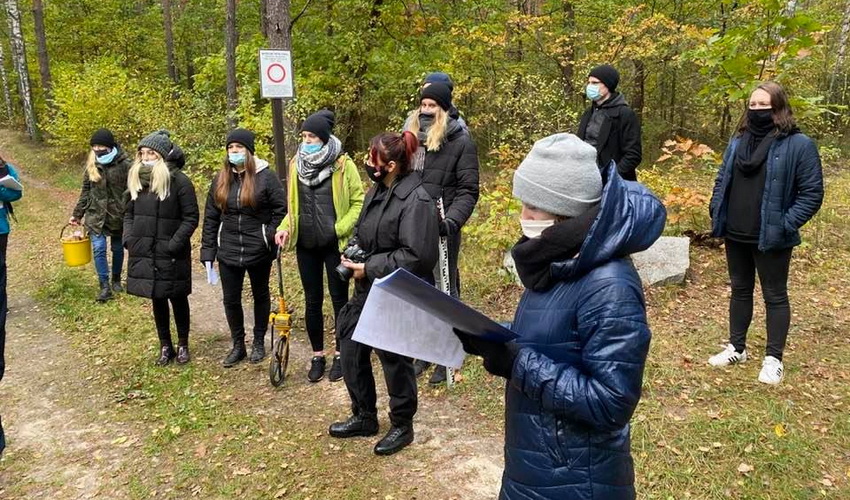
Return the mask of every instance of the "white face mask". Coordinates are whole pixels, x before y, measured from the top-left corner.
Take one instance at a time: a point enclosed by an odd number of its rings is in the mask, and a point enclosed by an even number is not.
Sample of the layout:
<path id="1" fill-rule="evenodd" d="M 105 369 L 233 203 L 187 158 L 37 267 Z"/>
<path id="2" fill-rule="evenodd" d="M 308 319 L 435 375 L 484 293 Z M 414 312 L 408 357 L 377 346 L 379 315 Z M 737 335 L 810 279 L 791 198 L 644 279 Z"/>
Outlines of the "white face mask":
<path id="1" fill-rule="evenodd" d="M 156 160 L 142 160 L 141 164 L 142 163 L 145 166 L 149 167 L 153 167 L 157 162 Z"/>
<path id="2" fill-rule="evenodd" d="M 520 222 L 523 234 L 530 239 L 538 238 L 545 229 L 555 224 L 556 220 L 530 220 L 520 219 Z"/>

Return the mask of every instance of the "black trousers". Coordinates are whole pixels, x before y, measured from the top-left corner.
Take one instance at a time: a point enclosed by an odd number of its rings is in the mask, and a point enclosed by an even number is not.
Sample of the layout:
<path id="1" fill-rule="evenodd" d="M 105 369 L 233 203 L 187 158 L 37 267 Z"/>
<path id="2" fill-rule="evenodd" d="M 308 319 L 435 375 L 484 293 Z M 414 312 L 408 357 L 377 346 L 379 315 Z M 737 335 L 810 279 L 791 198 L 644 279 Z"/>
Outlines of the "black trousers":
<path id="1" fill-rule="evenodd" d="M 0 237 L 0 380 L 2 380 L 5 372 L 5 352 L 6 330 L 6 321 L 8 309 L 7 298 L 7 272 L 6 259 L 8 239 L 8 234 L 2 234 Z M 0 455 L 5 448 L 5 437 L 2 425 L 2 419 L 0 419 Z"/>
<path id="2" fill-rule="evenodd" d="M 365 294 L 356 294 L 341 310 L 337 323 L 337 330 L 341 355 L 341 362 L 344 380 L 352 403 L 352 414 L 377 416 L 377 396 L 371 361 L 371 347 L 352 340 L 352 336 L 365 301 Z M 412 359 L 392 353 L 379 350 L 375 350 L 382 366 L 389 397 L 390 419 L 394 426 L 407 426 L 411 425 L 418 406 L 417 386 Z"/>
<path id="3" fill-rule="evenodd" d="M 349 283 L 340 279 L 334 269 L 341 263 L 341 257 L 337 245 L 334 243 L 323 248 L 307 249 L 296 246 L 296 256 L 300 277 L 305 295 L 305 320 L 307 333 L 314 352 L 324 351 L 324 327 L 323 304 L 324 296 L 323 275 L 327 274 L 328 288 L 333 306 L 335 322 L 344 305 L 348 302 Z M 337 336 L 336 343 L 339 350 L 339 340 Z"/>
<path id="4" fill-rule="evenodd" d="M 152 299 L 153 313 L 158 336 L 161 346 L 172 346 L 170 327 L 169 300 L 173 310 L 178 339 L 178 345 L 183 346 L 187 346 L 190 327 L 190 310 L 188 296 L 180 296 L 182 297 L 162 298 L 156 298 Z"/>
<path id="5" fill-rule="evenodd" d="M 725 243 L 727 262 L 732 291 L 729 312 L 730 343 L 740 352 L 746 347 L 746 338 L 753 314 L 753 297 L 756 271 L 760 280 L 766 311 L 767 341 L 766 355 L 782 360 L 790 323 L 790 308 L 787 287 L 792 248 L 768 252 L 759 252 L 757 244 L 742 243 L 727 239 Z"/>
<path id="6" fill-rule="evenodd" d="M 268 260 L 249 267 L 232 266 L 219 262 L 219 270 L 223 291 L 223 304 L 227 321 L 234 344 L 238 342 L 244 342 L 245 335 L 244 316 L 242 305 L 242 293 L 245 274 L 248 273 L 254 304 L 254 344 L 263 344 L 268 325 L 271 306 L 270 299 L 269 284 L 272 261 Z"/>

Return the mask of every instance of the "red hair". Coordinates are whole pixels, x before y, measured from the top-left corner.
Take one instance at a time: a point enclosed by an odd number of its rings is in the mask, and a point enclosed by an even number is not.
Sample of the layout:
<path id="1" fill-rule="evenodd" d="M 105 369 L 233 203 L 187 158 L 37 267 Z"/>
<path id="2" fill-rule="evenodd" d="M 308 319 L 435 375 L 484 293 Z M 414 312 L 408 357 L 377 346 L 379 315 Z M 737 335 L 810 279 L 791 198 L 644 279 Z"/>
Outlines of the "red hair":
<path id="1" fill-rule="evenodd" d="M 414 154 L 419 146 L 419 142 L 415 134 L 406 131 L 402 133 L 384 132 L 372 138 L 370 142 L 369 156 L 372 164 L 375 165 L 381 164 L 385 165 L 391 162 L 395 162 L 399 169 L 399 175 L 407 175 L 413 168 L 412 163 Z"/>

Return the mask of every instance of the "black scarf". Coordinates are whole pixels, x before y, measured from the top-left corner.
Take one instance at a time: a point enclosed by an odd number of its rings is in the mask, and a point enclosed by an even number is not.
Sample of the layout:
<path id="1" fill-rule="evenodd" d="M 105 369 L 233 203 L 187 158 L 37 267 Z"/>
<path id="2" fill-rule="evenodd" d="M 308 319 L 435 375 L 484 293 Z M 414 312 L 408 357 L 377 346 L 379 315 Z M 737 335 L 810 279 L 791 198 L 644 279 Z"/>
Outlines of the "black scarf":
<path id="1" fill-rule="evenodd" d="M 771 145 L 777 137 L 777 132 L 772 116 L 771 110 L 749 110 L 747 118 L 747 128 L 742 135 L 736 152 L 735 167 L 746 177 L 751 177 L 757 174 L 764 164 Z"/>
<path id="2" fill-rule="evenodd" d="M 576 217 L 564 220 L 544 230 L 539 238 L 529 239 L 523 235 L 511 250 L 519 277 L 525 287 L 531 290 L 539 292 L 546 291 L 556 283 L 551 274 L 551 264 L 571 259 L 577 255 L 593 224 L 600 209 L 599 205 Z"/>

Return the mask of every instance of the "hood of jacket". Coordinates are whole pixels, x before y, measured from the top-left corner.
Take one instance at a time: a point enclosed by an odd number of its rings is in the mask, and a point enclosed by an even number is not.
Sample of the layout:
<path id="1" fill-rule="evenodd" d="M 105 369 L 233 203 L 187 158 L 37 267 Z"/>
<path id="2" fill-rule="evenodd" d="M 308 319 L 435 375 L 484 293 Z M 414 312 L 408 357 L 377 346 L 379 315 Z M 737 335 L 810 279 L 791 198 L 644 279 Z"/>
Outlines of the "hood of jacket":
<path id="1" fill-rule="evenodd" d="M 615 92 L 610 99 L 607 100 L 597 107 L 603 109 L 608 109 L 615 108 L 623 106 L 629 106 L 624 96 L 620 92 Z"/>
<path id="2" fill-rule="evenodd" d="M 660 200 L 644 186 L 636 182 L 623 180 L 616 172 L 616 166 L 612 162 L 602 171 L 604 184 L 600 210 L 577 256 L 565 261 L 552 263 L 551 271 L 553 278 L 565 281 L 573 280 L 611 260 L 648 249 L 660 237 L 666 222 L 666 210 Z"/>
<path id="3" fill-rule="evenodd" d="M 185 155 L 183 151 L 177 144 L 173 144 L 171 150 L 165 159 L 166 162 L 172 172 L 176 170 L 181 170 L 185 165 Z"/>

